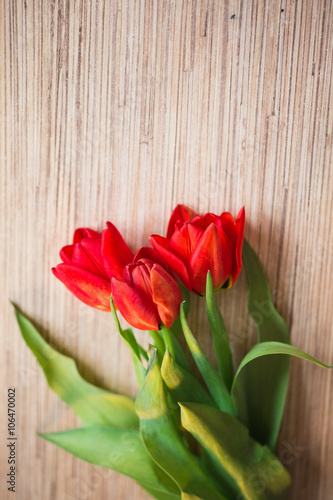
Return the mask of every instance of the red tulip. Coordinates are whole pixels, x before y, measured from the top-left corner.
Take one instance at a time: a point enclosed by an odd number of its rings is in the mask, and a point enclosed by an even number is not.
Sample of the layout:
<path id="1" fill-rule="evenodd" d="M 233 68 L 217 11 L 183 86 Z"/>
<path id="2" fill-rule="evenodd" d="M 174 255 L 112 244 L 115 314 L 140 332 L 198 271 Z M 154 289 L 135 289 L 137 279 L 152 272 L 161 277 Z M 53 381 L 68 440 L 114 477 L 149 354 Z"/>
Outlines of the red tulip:
<path id="1" fill-rule="evenodd" d="M 125 267 L 133 258 L 133 254 L 114 225 L 109 222 L 107 224 L 108 228 L 102 234 L 87 228 L 80 228 L 75 231 L 73 239 L 73 244 L 63 247 L 60 252 L 60 256 L 63 262 L 52 269 L 53 274 L 78 298 L 86 304 L 105 311 L 110 311 L 111 281 L 112 277 L 122 278 L 123 271 Z"/>
<path id="2" fill-rule="evenodd" d="M 174 232 L 176 223 L 182 223 L 190 221 L 190 214 L 186 208 L 182 205 L 178 204 L 176 207 L 173 211 L 170 218 L 167 231 L 167 237 L 169 240 Z"/>
<path id="3" fill-rule="evenodd" d="M 113 277 L 122 278 L 124 268 L 128 263 L 132 262 L 134 255 L 133 253 L 123 239 L 120 233 L 112 223 L 106 222 L 107 227 L 102 234 L 102 249 L 101 249 L 105 270 L 110 279 Z"/>
<path id="4" fill-rule="evenodd" d="M 201 295 L 205 295 L 207 271 L 211 272 L 214 289 L 231 287 L 235 282 L 242 265 L 242 249 L 244 237 L 245 215 L 244 207 L 240 210 L 235 221 L 230 213 L 224 212 L 220 216 L 210 213 L 201 216 L 197 215 L 191 219 L 190 214 L 184 206 L 178 205 L 171 215 L 166 238 L 158 235 L 151 235 L 150 241 L 155 250 L 165 259 L 175 275 L 188 289 Z"/>
<path id="5" fill-rule="evenodd" d="M 142 258 L 135 262 L 131 263 L 125 268 L 122 281 L 114 277 L 111 281 L 112 294 L 119 310 L 128 323 L 136 328 L 144 330 L 148 329 L 153 330 L 159 330 L 161 323 L 165 324 L 167 327 L 171 327 L 174 321 L 179 315 L 179 310 L 182 299 L 182 293 L 174 278 L 158 263 L 146 258 Z"/>
<path id="6" fill-rule="evenodd" d="M 144 246 L 139 249 L 136 253 L 133 259 L 133 262 L 137 262 L 144 259 L 147 259 L 155 263 L 157 263 L 161 265 L 164 269 L 168 271 L 168 266 L 166 262 L 163 258 L 157 251 L 150 247 L 146 246 Z"/>

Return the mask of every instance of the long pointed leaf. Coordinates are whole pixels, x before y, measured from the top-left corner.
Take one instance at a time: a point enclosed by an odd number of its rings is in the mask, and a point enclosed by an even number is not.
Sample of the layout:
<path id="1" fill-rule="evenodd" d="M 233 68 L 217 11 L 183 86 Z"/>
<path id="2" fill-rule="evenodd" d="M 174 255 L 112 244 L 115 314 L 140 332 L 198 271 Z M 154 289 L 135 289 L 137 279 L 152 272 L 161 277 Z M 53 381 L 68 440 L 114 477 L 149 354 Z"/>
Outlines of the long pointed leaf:
<path id="1" fill-rule="evenodd" d="M 46 342 L 27 318 L 15 307 L 16 316 L 24 340 L 37 359 L 43 370 L 49 386 L 64 401 L 70 406 L 85 425 L 106 425 L 123 428 L 138 428 L 139 422 L 135 410 L 134 401 L 126 396 L 116 394 L 99 388 L 89 383 L 82 378 L 78 371 L 74 360 L 60 353 L 54 349 Z"/>
<path id="2" fill-rule="evenodd" d="M 182 493 L 182 495 L 181 499 L 184 500 L 202 500 L 202 499 L 195 495 L 188 494 L 184 493 Z"/>
<path id="3" fill-rule="evenodd" d="M 279 430 L 284 408 L 289 376 L 290 361 L 288 356 L 276 356 L 270 358 L 264 357 L 259 358 L 246 366 L 239 374 L 233 388 L 233 393 L 237 406 L 239 418 L 249 429 L 252 436 L 263 444 L 267 444 L 274 450 Z M 248 282 L 248 310 L 258 328 L 258 342 L 275 341 L 290 344 L 288 329 L 286 323 L 276 310 L 272 301 L 268 283 L 255 252 L 245 240 L 243 250 L 243 256 Z"/>
<path id="4" fill-rule="evenodd" d="M 181 498 L 178 494 L 172 493 L 168 493 L 150 489 L 146 487 L 140 483 L 139 483 L 142 488 L 153 498 L 155 498 L 158 500 L 181 500 Z"/>
<path id="5" fill-rule="evenodd" d="M 297 348 L 291 345 L 289 345 L 279 342 L 261 342 L 263 343 L 256 344 L 242 360 L 239 366 L 235 376 L 234 383 L 234 387 L 236 386 L 238 381 L 238 377 L 245 366 L 252 362 L 254 360 L 258 358 L 263 356 L 284 354 L 285 355 L 297 357 L 311 362 L 325 368 L 333 368 L 333 365 L 327 365 L 312 356 Z"/>
<path id="6" fill-rule="evenodd" d="M 162 325 L 160 331 L 161 334 L 164 342 L 165 348 L 166 350 L 167 348 L 169 352 L 174 359 L 175 357 L 175 351 L 172 337 L 172 333 L 171 330 L 164 325 Z"/>
<path id="7" fill-rule="evenodd" d="M 206 390 L 195 377 L 179 366 L 177 364 L 167 349 L 164 356 L 161 368 L 161 375 L 172 397 L 175 402 L 196 402 L 208 405 L 209 406 L 216 407 L 214 402 Z"/>
<path id="8" fill-rule="evenodd" d="M 108 427 L 87 427 L 61 432 L 46 434 L 41 434 L 41 437 L 55 444 L 79 458 L 92 464 L 108 468 L 132 478 L 137 481 L 145 488 L 150 489 L 156 498 L 175 500 L 180 499 L 180 494 L 172 495 L 167 487 L 171 482 L 170 478 L 156 465 L 149 455 L 138 431 L 134 430 L 120 429 Z M 168 495 L 163 497 L 159 493 Z"/>
<path id="9" fill-rule="evenodd" d="M 185 370 L 190 373 L 192 373 L 192 368 L 187 358 L 185 353 L 178 340 L 178 339 L 171 329 L 170 330 L 171 337 L 173 344 L 174 348 L 175 360 L 178 365 Z M 160 334 L 161 336 L 161 332 L 159 332 Z"/>
<path id="10" fill-rule="evenodd" d="M 216 297 L 213 288 L 211 275 L 208 271 L 206 285 L 206 297 L 207 313 L 213 338 L 218 367 L 219 372 L 229 390 L 231 387 L 234 373 L 232 356 L 228 336 L 225 327 L 223 318 L 216 300 Z"/>
<path id="11" fill-rule="evenodd" d="M 203 378 L 211 395 L 219 409 L 227 412 L 233 414 L 235 413 L 234 405 L 229 392 L 223 380 L 211 364 L 199 345 L 188 325 L 187 322 L 184 311 L 184 306 L 182 302 L 180 310 L 180 316 L 184 334 L 187 344 Z"/>
<path id="12" fill-rule="evenodd" d="M 178 284 L 182 292 L 183 300 L 184 302 L 185 300 L 185 314 L 187 317 L 190 307 L 190 305 L 191 295 L 188 289 L 180 283 L 178 281 Z M 182 331 L 182 325 L 181 327 L 180 317 L 176 318 L 171 328 L 172 331 L 175 337 L 178 337 Z"/>
<path id="13" fill-rule="evenodd" d="M 141 349 L 137 342 L 132 330 L 130 328 L 123 330 L 120 324 L 116 311 L 113 300 L 112 295 L 110 301 L 112 315 L 116 326 L 119 333 L 123 339 L 128 348 L 130 349 L 131 353 L 136 377 L 139 388 L 142 386 L 146 373 L 146 371 L 142 363 L 141 358 Z"/>
<path id="14" fill-rule="evenodd" d="M 140 418 L 140 426 L 143 439 L 149 452 L 158 465 L 173 479 L 181 491 L 202 496 L 203 500 L 227 500 L 215 488 L 208 477 L 204 474 L 186 445 L 170 414 L 165 391 L 156 355 L 156 349 L 150 349 L 151 358 L 150 367 L 144 384 L 138 396 L 136 403 L 137 412 Z"/>
<path id="15" fill-rule="evenodd" d="M 194 436 L 211 456 L 212 462 L 220 473 L 221 477 L 228 482 L 231 488 L 235 488 L 234 493 L 230 498 L 241 498 L 237 493 L 241 493 L 244 500 L 256 500 L 279 499 L 283 498 L 290 484 L 290 476 L 276 457 L 267 446 L 262 446 L 250 437 L 248 429 L 235 418 L 227 413 L 202 405 L 193 403 L 180 404 L 182 425 Z"/>
<path id="16" fill-rule="evenodd" d="M 174 344 L 175 354 L 175 359 L 179 366 L 185 370 L 190 373 L 192 373 L 192 368 L 187 358 L 183 349 L 174 334 L 171 331 L 172 339 Z"/>

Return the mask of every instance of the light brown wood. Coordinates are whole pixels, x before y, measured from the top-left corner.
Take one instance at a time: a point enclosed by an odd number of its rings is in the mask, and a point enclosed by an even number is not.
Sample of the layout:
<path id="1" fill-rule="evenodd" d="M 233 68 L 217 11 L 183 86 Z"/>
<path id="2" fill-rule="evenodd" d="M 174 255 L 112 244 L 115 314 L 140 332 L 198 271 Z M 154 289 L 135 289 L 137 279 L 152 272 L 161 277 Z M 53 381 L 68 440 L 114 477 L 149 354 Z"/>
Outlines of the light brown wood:
<path id="1" fill-rule="evenodd" d="M 19 472 L 15 499 L 120 500 L 148 498 L 130 479 L 83 463 L 36 436 L 36 432 L 73 428 L 79 424 L 71 412 L 47 387 L 43 374 L 21 338 L 8 299 L 12 299 L 40 324 L 44 335 L 62 350 L 75 356 L 82 374 L 91 381 L 134 396 L 136 386 L 129 355 L 116 333 L 110 315 L 83 306 L 51 275 L 50 268 L 59 262 L 58 250 L 71 240 L 74 228 L 85 225 L 102 230 L 105 220 L 113 220 L 133 249 L 145 244 L 150 233 L 163 232 L 174 204 L 182 202 L 200 212 L 230 210 L 234 215 L 243 204 L 247 211 L 246 236 L 259 254 L 269 279 L 277 306 L 291 328 L 293 344 L 331 364 L 333 359 L 332 322 L 333 318 L 332 115 L 333 4 L 330 0 L 276 1 L 147 0 L 75 1 L 2 0 L 0 21 L 1 131 L 1 308 L 2 330 L 0 354 L 2 373 L 1 436 L 5 437 L 7 387 L 16 386 Z M 294 481 L 289 498 L 297 500 L 331 500 L 333 491 L 332 374 L 308 363 L 293 360 L 287 405 L 277 453 L 286 460 Z M 254 341 L 254 327 L 246 318 L 246 280 L 243 272 L 234 288 L 219 295 L 238 362 Z M 207 354 L 213 355 L 211 338 L 201 328 L 206 325 L 203 303 L 197 300 L 190 319 Z M 1 498 L 11 498 L 4 485 L 6 450 L 4 439 L 1 445 Z M 287 449 L 294 444 L 303 448 L 293 456 Z"/>

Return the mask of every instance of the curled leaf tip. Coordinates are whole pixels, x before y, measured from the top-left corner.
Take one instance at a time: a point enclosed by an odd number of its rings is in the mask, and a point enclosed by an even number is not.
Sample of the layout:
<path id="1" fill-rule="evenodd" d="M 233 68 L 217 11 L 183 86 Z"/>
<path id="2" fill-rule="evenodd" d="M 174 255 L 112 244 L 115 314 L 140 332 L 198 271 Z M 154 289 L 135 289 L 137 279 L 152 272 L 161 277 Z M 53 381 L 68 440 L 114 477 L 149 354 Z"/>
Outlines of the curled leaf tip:
<path id="1" fill-rule="evenodd" d="M 18 311 L 18 307 L 15 303 L 14 301 L 9 298 L 8 300 L 13 307 L 14 307 L 16 313 Z"/>
<path id="2" fill-rule="evenodd" d="M 148 353 L 148 360 L 147 375 L 148 373 L 153 365 L 154 365 L 157 359 L 157 350 L 154 346 L 150 344 L 148 350 L 147 355 Z"/>

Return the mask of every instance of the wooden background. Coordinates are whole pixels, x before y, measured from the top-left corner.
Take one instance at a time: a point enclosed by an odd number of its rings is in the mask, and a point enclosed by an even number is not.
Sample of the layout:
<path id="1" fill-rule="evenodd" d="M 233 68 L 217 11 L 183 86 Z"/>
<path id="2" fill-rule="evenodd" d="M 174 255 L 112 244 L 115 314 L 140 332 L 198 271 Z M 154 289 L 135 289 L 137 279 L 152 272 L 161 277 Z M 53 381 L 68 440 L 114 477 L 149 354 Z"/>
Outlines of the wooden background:
<path id="1" fill-rule="evenodd" d="M 146 0 L 82 1 L 1 0 L 0 38 L 1 258 L 1 328 L 0 363 L 2 370 L 1 411 L 1 498 L 48 500 L 142 500 L 148 498 L 130 479 L 83 463 L 36 436 L 36 432 L 67 429 L 79 425 L 73 414 L 47 387 L 42 372 L 19 335 L 8 297 L 40 324 L 43 333 L 58 348 L 74 356 L 84 377 L 94 382 L 135 396 L 136 388 L 129 355 L 116 334 L 109 315 L 80 304 L 50 273 L 50 268 L 59 262 L 58 249 L 71 240 L 74 227 L 89 226 L 101 230 L 108 219 L 118 226 L 133 249 L 145 243 L 150 233 L 165 231 L 170 211 L 180 201 L 200 212 L 230 210 L 234 215 L 245 204 L 247 217 L 246 236 L 258 252 L 270 282 L 277 307 L 291 328 L 293 344 L 331 364 L 333 359 L 332 322 L 333 318 L 332 113 L 333 2 L 328 0 L 238 0 Z M 294 480 L 289 499 L 332 500 L 333 490 L 332 373 L 295 359 L 292 363 L 290 390 L 277 453 L 285 459 Z M 246 315 L 246 280 L 243 272 L 232 290 L 219 294 L 237 361 L 254 342 L 255 330 Z M 16 495 L 7 495 L 4 479 L 6 453 L 6 398 L 8 385 L 17 387 L 18 477 Z M 212 357 L 212 342 L 202 329 L 206 324 L 202 302 L 195 301 L 191 321 L 206 352 Z"/>

